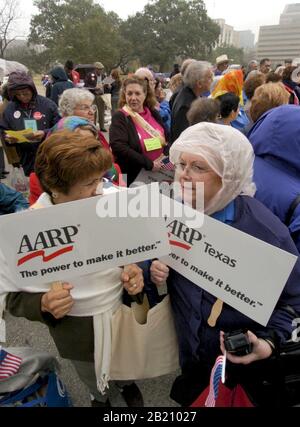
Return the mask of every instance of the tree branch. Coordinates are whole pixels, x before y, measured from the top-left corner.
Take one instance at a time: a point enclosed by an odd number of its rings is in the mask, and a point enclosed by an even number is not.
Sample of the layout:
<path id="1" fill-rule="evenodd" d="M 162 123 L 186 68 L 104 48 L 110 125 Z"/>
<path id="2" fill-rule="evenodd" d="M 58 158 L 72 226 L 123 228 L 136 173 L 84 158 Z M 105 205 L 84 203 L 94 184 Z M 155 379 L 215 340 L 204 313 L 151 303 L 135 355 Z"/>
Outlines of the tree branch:
<path id="1" fill-rule="evenodd" d="M 3 2 L 1 2 L 0 15 L 0 36 L 1 40 L 0 51 L 3 57 L 7 48 L 7 47 L 11 42 L 15 40 L 15 37 L 8 41 L 10 31 L 12 26 L 18 17 L 17 8 L 19 4 L 18 0 L 6 0 Z"/>

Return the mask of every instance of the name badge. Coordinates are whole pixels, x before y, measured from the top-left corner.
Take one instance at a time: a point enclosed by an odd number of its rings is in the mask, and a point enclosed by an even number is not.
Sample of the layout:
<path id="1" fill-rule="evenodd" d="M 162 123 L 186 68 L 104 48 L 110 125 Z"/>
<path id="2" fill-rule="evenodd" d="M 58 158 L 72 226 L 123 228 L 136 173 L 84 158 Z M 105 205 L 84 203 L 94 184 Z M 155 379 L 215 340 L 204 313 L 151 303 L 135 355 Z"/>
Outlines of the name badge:
<path id="1" fill-rule="evenodd" d="M 147 152 L 157 150 L 162 148 L 162 146 L 160 138 L 149 138 L 144 140 L 145 147 Z"/>
<path id="2" fill-rule="evenodd" d="M 31 120 L 27 119 L 24 119 L 24 123 L 25 129 L 30 129 L 34 132 L 36 132 L 38 130 L 37 125 L 37 121 L 32 119 Z"/>

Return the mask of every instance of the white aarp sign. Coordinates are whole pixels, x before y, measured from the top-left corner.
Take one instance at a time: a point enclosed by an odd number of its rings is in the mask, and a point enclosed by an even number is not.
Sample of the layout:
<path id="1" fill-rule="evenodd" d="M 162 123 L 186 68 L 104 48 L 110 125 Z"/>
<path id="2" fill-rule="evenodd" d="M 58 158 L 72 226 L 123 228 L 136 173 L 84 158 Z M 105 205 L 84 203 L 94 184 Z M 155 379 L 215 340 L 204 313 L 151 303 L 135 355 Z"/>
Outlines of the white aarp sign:
<path id="1" fill-rule="evenodd" d="M 145 184 L 150 184 L 156 182 L 163 183 L 161 182 L 166 182 L 170 184 L 174 183 L 174 177 L 175 173 L 174 170 L 163 170 L 155 172 L 149 171 L 142 169 L 141 171 L 135 180 L 133 184 L 131 184 L 131 187 L 134 187 Z"/>
<path id="2" fill-rule="evenodd" d="M 162 216 L 150 217 L 140 217 L 130 216 L 130 207 L 134 215 L 134 205 L 148 203 L 149 187 L 145 186 L 138 189 L 130 189 L 107 195 L 20 213 L 0 217 L 0 247 L 6 259 L 12 274 L 18 284 L 22 287 L 80 276 L 110 268 L 124 265 L 169 254 L 170 250 L 165 225 L 165 221 Z M 153 184 L 150 189 L 160 198 L 158 185 Z M 115 213 L 114 217 L 108 217 L 110 212 Z M 116 207 L 122 208 L 122 216 Z"/>
<path id="3" fill-rule="evenodd" d="M 197 229 L 190 227 L 188 221 L 176 219 L 170 216 L 167 221 L 167 228 L 170 236 L 171 254 L 161 260 L 166 263 L 175 270 L 194 283 L 257 322 L 265 326 L 268 322 L 283 289 L 296 262 L 297 257 L 238 230 L 214 219 L 204 215 L 203 227 Z M 186 206 L 187 211 L 192 209 Z M 174 204 L 179 203 L 173 200 Z"/>

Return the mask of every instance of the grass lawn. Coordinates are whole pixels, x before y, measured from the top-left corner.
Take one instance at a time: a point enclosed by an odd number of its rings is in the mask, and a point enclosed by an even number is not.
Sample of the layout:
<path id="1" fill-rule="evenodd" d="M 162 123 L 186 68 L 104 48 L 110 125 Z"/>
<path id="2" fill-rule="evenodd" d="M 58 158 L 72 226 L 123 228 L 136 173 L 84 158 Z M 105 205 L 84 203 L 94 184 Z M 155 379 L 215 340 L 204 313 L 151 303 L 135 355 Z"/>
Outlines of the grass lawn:
<path id="1" fill-rule="evenodd" d="M 33 75 L 33 79 L 36 86 L 37 90 L 39 94 L 40 95 L 45 96 L 45 88 L 42 83 L 41 80 L 41 75 L 39 74 L 35 74 L 37 75 Z"/>

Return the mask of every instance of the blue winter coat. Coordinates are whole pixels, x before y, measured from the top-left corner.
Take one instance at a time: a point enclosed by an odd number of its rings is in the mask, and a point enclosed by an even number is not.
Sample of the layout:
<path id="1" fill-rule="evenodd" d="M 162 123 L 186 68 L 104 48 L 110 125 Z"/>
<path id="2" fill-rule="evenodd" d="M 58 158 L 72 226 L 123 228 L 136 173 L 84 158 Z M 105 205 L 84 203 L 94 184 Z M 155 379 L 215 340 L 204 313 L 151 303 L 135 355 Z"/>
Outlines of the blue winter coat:
<path id="1" fill-rule="evenodd" d="M 0 183 L 0 215 L 3 215 L 17 212 L 23 210 L 29 209 L 29 203 L 25 199 L 22 194 L 10 188 L 2 183 Z"/>
<path id="2" fill-rule="evenodd" d="M 240 131 L 243 132 L 246 127 L 250 124 L 250 121 L 247 115 L 242 106 L 240 106 L 239 114 L 238 115 L 236 119 L 232 122 L 231 121 L 231 126 Z"/>
<path id="3" fill-rule="evenodd" d="M 56 103 L 58 106 L 59 96 L 67 89 L 74 88 L 74 84 L 70 81 L 69 82 L 68 77 L 66 73 L 62 67 L 56 67 L 52 69 L 50 73 L 52 77 L 53 81 L 53 86 L 52 84 L 50 99 Z"/>
<path id="4" fill-rule="evenodd" d="M 159 113 L 161 117 L 163 122 L 170 133 L 171 125 L 171 111 L 170 106 L 168 101 L 165 100 L 161 102 L 160 105 Z"/>
<path id="5" fill-rule="evenodd" d="M 300 193 L 300 110 L 299 106 L 291 105 L 283 105 L 267 112 L 254 124 L 249 133 L 248 137 L 253 146 L 256 157 L 254 167 L 254 180 L 257 186 L 257 192 L 255 197 L 267 206 L 274 214 L 278 216 L 283 223 L 287 223 L 287 214 L 292 203 Z M 300 253 L 300 205 L 298 205 L 294 212 L 290 222 L 286 224 L 297 247 Z"/>

